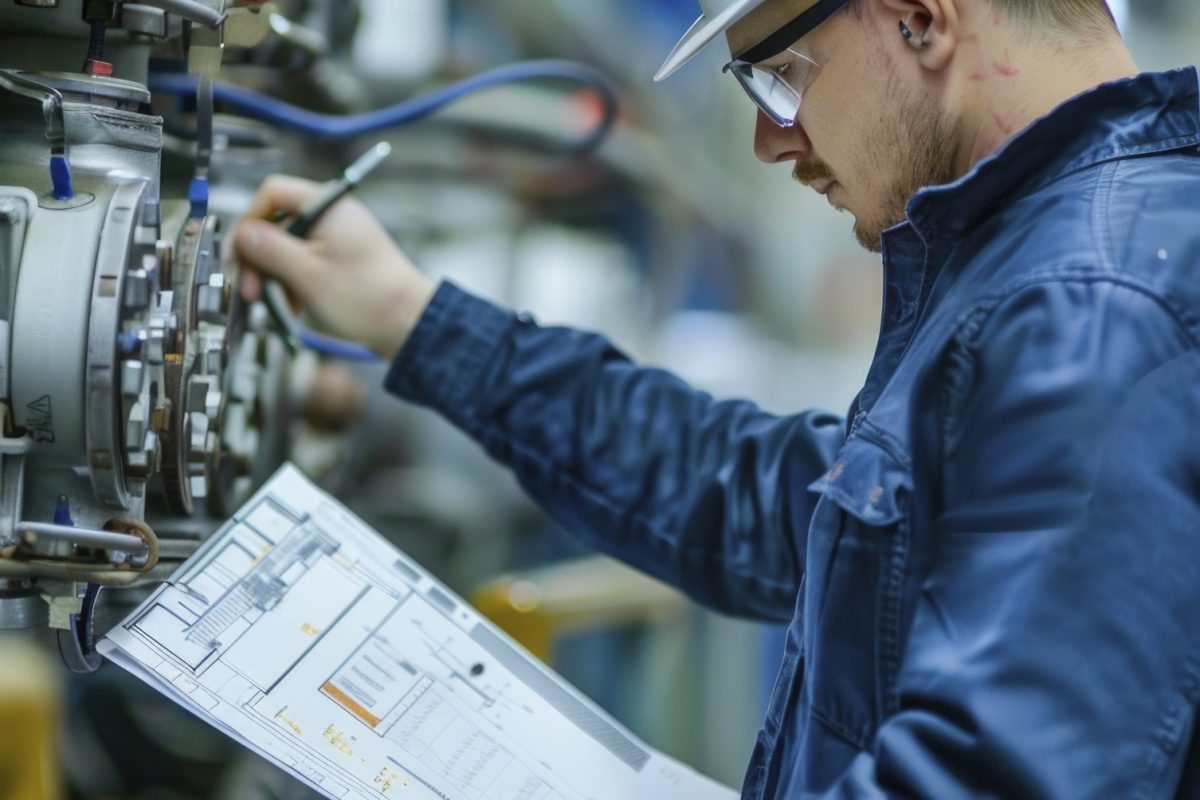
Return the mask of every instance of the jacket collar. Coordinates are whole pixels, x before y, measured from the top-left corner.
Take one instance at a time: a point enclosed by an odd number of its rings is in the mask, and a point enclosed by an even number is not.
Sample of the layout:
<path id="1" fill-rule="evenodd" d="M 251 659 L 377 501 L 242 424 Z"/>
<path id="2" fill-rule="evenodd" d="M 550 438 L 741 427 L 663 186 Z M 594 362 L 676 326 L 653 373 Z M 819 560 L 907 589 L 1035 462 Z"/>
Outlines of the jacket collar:
<path id="1" fill-rule="evenodd" d="M 1200 146 L 1200 79 L 1194 66 L 1163 73 L 1147 73 L 1107 84 L 1070 99 L 1008 141 L 1000 150 L 978 163 L 966 176 L 951 184 L 924 189 L 916 194 L 908 206 L 909 220 L 925 240 L 962 236 L 1001 205 L 1076 171 L 1115 159 Z"/>

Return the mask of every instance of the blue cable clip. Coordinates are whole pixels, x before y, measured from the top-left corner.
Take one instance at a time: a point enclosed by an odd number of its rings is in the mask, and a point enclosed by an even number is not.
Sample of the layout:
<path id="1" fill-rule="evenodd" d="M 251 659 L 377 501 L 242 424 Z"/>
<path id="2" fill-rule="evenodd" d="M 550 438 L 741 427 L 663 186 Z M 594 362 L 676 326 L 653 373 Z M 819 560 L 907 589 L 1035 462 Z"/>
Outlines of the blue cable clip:
<path id="1" fill-rule="evenodd" d="M 52 194 L 57 200 L 66 201 L 72 199 L 75 193 L 73 189 L 70 165 L 65 154 L 50 155 L 50 171 L 52 183 Z"/>
<path id="2" fill-rule="evenodd" d="M 64 495 L 58 498 L 54 511 L 53 521 L 55 525 L 73 526 L 75 524 L 70 512 L 70 507 L 68 498 Z"/>
<path id="3" fill-rule="evenodd" d="M 187 196 L 190 204 L 190 216 L 194 218 L 202 218 L 208 214 L 209 192 L 209 183 L 206 178 L 194 177 L 189 184 Z"/>

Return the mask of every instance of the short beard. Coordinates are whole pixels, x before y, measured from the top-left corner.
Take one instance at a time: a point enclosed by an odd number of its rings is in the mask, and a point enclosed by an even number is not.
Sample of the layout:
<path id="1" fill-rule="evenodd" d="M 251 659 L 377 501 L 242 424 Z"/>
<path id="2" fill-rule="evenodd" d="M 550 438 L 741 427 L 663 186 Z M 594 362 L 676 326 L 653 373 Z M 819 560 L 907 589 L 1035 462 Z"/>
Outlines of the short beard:
<path id="1" fill-rule="evenodd" d="M 898 120 L 879 118 L 871 130 L 865 132 L 866 152 L 862 161 L 874 174 L 886 174 L 889 167 L 899 163 L 900 168 L 890 183 L 881 189 L 879 211 L 868 218 L 865 211 L 855 214 L 854 234 L 861 246 L 872 252 L 882 251 L 882 232 L 905 220 L 911 198 L 922 188 L 949 183 L 956 179 L 955 168 L 957 152 L 952 126 L 940 111 L 901 86 L 893 71 L 889 70 L 888 96 L 897 98 Z M 795 164 L 793 177 L 806 186 L 836 180 L 831 168 L 821 159 L 812 159 Z"/>
<path id="2" fill-rule="evenodd" d="M 881 188 L 879 212 L 871 217 L 857 217 L 854 229 L 857 240 L 865 249 L 876 253 L 882 251 L 882 232 L 907 219 L 909 203 L 917 192 L 924 188 L 953 182 L 956 178 L 957 147 L 952 126 L 939 108 L 904 88 L 892 72 L 889 81 L 889 95 L 897 100 L 898 113 L 891 119 L 880 119 L 874 131 L 868 132 L 866 164 L 876 166 L 880 174 L 886 174 L 886 166 L 898 165 L 899 169 L 889 184 Z"/>

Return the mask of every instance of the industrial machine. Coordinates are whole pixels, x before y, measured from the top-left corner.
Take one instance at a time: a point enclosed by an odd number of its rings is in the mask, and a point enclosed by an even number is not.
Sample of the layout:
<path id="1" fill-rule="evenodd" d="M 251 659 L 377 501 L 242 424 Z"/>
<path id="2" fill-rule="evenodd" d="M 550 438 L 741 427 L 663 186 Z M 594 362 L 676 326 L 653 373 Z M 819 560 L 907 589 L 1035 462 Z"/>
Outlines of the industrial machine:
<path id="1" fill-rule="evenodd" d="M 286 361 L 279 338 L 265 329 L 262 316 L 241 304 L 221 260 L 222 224 L 208 209 L 208 161 L 212 146 L 212 83 L 229 40 L 249 45 L 266 35 L 266 13 L 254 3 L 230 4 L 176 0 L 133 3 L 68 0 L 31 0 L 0 5 L 0 395 L 3 415 L 0 469 L 0 629 L 42 639 L 52 634 L 67 665 L 81 672 L 98 666 L 91 639 L 91 618 L 100 587 L 131 587 L 162 579 L 196 547 L 212 519 L 232 509 L 271 464 L 255 463 L 260 454 L 275 452 L 264 439 L 271 416 L 259 403 L 285 376 Z M 150 58 L 158 52 L 180 59 L 197 79 L 195 169 L 188 185 L 173 185 L 163 177 L 164 127 L 147 87 Z"/>

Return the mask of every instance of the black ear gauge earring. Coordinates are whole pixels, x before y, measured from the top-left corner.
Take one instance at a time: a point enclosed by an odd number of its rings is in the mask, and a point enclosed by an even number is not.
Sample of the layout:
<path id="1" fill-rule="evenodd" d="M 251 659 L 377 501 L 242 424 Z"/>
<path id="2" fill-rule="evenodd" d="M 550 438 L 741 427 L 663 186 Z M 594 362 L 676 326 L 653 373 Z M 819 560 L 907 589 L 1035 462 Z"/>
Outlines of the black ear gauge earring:
<path id="1" fill-rule="evenodd" d="M 899 20 L 899 29 L 901 34 L 909 44 L 918 49 L 923 48 L 928 45 L 928 30 L 919 39 L 913 30 L 906 24 L 904 20 Z"/>

